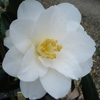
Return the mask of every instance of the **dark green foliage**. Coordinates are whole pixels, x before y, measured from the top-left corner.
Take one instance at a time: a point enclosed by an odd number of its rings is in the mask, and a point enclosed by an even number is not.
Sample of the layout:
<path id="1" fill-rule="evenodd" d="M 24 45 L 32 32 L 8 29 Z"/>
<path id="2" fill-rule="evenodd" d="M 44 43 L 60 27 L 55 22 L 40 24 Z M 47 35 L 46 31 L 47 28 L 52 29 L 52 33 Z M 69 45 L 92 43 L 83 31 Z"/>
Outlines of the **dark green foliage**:
<path id="1" fill-rule="evenodd" d="M 99 100 L 98 94 L 94 83 L 90 74 L 86 75 L 88 76 L 83 77 L 81 82 L 82 86 L 82 89 L 85 100 Z"/>
<path id="2" fill-rule="evenodd" d="M 5 8 L 5 6 L 3 2 L 1 1 L 3 0 L 0 0 L 0 7 Z"/>
<path id="3" fill-rule="evenodd" d="M 1 67 L 0 69 L 0 92 L 6 92 L 17 89 L 19 86 L 19 80 L 15 80 L 15 78 L 10 76 L 5 72 L 4 71 Z"/>
<path id="4" fill-rule="evenodd" d="M 96 53 L 99 57 L 100 56 L 100 52 L 99 48 L 96 48 Z"/>
<path id="5" fill-rule="evenodd" d="M 2 12 L 1 15 L 1 38 L 3 39 L 5 35 L 5 31 L 8 30 L 11 23 L 15 18 L 13 17 L 11 13 L 7 12 Z"/>
<path id="6" fill-rule="evenodd" d="M 17 10 L 19 6 L 19 4 L 24 0 L 9 0 L 9 4 L 7 8 L 7 11 L 13 14 L 14 17 L 17 18 Z"/>

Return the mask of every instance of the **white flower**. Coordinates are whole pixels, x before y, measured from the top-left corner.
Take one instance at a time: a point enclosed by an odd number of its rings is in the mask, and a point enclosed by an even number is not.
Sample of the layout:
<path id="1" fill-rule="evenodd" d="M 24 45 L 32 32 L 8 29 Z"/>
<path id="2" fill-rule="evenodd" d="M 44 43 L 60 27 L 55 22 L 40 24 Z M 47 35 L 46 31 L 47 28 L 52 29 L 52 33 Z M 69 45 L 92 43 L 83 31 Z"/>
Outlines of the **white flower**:
<path id="1" fill-rule="evenodd" d="M 93 40 L 87 34 L 84 30 L 82 26 L 80 24 L 81 19 L 81 15 L 77 8 L 75 8 L 72 4 L 66 3 L 62 3 L 58 5 L 52 6 L 50 8 L 46 9 L 37 1 L 33 0 L 26 0 L 21 3 L 18 9 L 18 18 L 14 21 L 11 23 L 9 31 L 7 31 L 7 36 L 4 41 L 4 45 L 8 47 L 10 49 L 9 50 L 5 56 L 3 63 L 3 68 L 9 75 L 17 77 L 21 80 L 20 83 L 21 90 L 23 94 L 26 98 L 34 99 L 38 99 L 42 97 L 47 93 L 48 93 L 53 97 L 57 99 L 65 96 L 69 91 L 71 87 L 71 80 L 74 79 L 78 80 L 77 79 L 84 76 L 90 72 L 93 64 L 92 57 L 95 50 L 95 44 Z"/>

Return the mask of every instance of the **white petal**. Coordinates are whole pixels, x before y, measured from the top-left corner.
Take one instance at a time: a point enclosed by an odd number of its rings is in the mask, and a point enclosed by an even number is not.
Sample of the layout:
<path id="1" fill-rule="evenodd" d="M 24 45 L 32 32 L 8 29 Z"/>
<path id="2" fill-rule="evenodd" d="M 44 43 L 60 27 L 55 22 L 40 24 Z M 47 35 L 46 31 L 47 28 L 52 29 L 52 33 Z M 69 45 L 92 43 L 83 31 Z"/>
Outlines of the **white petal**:
<path id="1" fill-rule="evenodd" d="M 27 51 L 31 45 L 32 44 L 31 37 L 30 39 L 32 32 L 33 34 L 34 26 L 34 22 L 31 20 L 17 20 L 13 21 L 10 27 L 10 36 L 14 45 L 15 45 L 17 49 L 18 49 L 23 53 L 27 52 Z"/>
<path id="2" fill-rule="evenodd" d="M 95 51 L 95 43 L 93 39 L 83 31 L 79 31 L 81 32 L 68 32 L 66 38 L 64 42 L 66 44 L 63 44 L 63 47 L 66 47 L 67 52 L 69 52 L 74 55 L 79 62 L 83 62 L 87 61 L 90 57 L 92 57 Z"/>
<path id="3" fill-rule="evenodd" d="M 40 39 L 51 38 L 56 39 L 60 41 L 62 41 L 66 34 L 66 20 L 63 18 L 58 9 L 57 6 L 53 6 L 49 8 L 42 13 L 39 18 L 36 24 L 35 32 L 33 33 L 35 33 L 33 37 L 33 38 Z"/>
<path id="4" fill-rule="evenodd" d="M 90 74 L 91 68 L 93 65 L 93 61 L 91 57 L 89 60 L 85 62 L 80 64 L 80 65 L 82 69 L 82 76 L 80 77 L 82 77 L 88 74 L 89 72 Z"/>
<path id="5" fill-rule="evenodd" d="M 20 86 L 22 94 L 23 92 L 24 97 L 31 99 L 38 99 L 43 97 L 46 93 L 46 92 L 42 86 L 39 79 L 35 80 L 37 81 L 30 82 L 26 82 L 20 81 Z"/>
<path id="6" fill-rule="evenodd" d="M 68 32 L 73 32 L 77 31 L 77 30 L 80 26 L 80 24 L 74 21 L 67 21 L 67 27 L 66 25 L 67 31 Z M 66 32 L 66 34 L 67 34 L 67 33 Z"/>
<path id="7" fill-rule="evenodd" d="M 42 64 L 46 67 L 52 67 L 52 63 L 56 60 L 55 59 L 51 59 L 43 58 L 40 56 L 38 57 Z"/>
<path id="8" fill-rule="evenodd" d="M 85 30 L 84 29 L 82 25 L 80 25 L 77 30 L 77 32 L 81 32 Z"/>
<path id="9" fill-rule="evenodd" d="M 24 55 L 20 52 L 14 47 L 12 47 L 6 54 L 4 59 L 3 62 L 3 69 L 10 75 L 16 77 L 18 72 L 20 69 L 23 56 Z"/>
<path id="10" fill-rule="evenodd" d="M 66 51 L 62 51 L 62 56 L 61 54 L 60 59 L 59 57 L 55 63 L 54 62 L 52 68 L 56 69 L 56 70 L 67 77 L 69 77 L 73 79 L 76 79 L 77 80 L 80 76 L 82 74 L 82 70 L 78 62 L 72 54 L 71 54 Z"/>
<path id="11" fill-rule="evenodd" d="M 37 78 L 42 76 L 46 74 L 47 70 L 48 69 L 42 66 L 42 65 L 37 58 L 37 57 L 34 46 L 33 45 L 25 55 L 23 59 L 21 68 L 19 73 L 18 74 L 18 78 L 23 81 L 33 81 L 37 79 Z"/>
<path id="12" fill-rule="evenodd" d="M 7 29 L 5 33 L 6 37 L 9 36 L 10 36 L 9 29 L 8 31 Z"/>
<path id="13" fill-rule="evenodd" d="M 33 0 L 25 0 L 27 1 L 23 1 L 20 5 L 18 9 L 18 19 L 31 19 L 35 21 L 36 21 L 41 13 L 42 12 L 44 11 L 44 7 L 37 1 Z"/>
<path id="14" fill-rule="evenodd" d="M 75 21 L 79 23 L 81 22 L 81 15 L 79 11 L 74 5 L 67 3 L 62 3 L 57 6 L 61 12 L 61 15 L 68 21 Z"/>
<path id="15" fill-rule="evenodd" d="M 5 33 L 6 37 L 4 39 L 4 46 L 5 46 L 10 49 L 12 46 L 13 48 L 13 44 L 11 39 L 10 36 L 9 30 L 8 29 Z"/>
<path id="16" fill-rule="evenodd" d="M 12 41 L 10 37 L 5 37 L 4 40 L 4 46 L 5 46 L 10 49 L 12 46 L 13 48 L 13 44 Z"/>
<path id="17" fill-rule="evenodd" d="M 54 70 L 50 69 L 49 70 L 48 72 L 44 77 L 40 78 L 40 80 L 44 88 L 50 95 L 56 99 L 64 97 L 69 91 L 71 87 L 71 80 L 68 78 L 64 76 L 58 72 Z"/>

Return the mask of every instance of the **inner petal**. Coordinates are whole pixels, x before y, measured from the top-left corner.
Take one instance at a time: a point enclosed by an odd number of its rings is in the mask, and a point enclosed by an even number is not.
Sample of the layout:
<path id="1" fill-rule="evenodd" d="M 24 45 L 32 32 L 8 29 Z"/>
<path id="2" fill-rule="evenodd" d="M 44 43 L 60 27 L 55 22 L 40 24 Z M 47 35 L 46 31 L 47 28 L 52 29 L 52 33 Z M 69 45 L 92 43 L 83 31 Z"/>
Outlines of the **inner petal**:
<path id="1" fill-rule="evenodd" d="M 58 41 L 57 40 L 51 39 L 46 39 L 41 43 L 39 44 L 37 48 L 37 52 L 40 53 L 38 54 L 44 58 L 55 59 L 56 59 L 56 56 L 58 52 L 60 52 L 63 46 L 58 44 L 57 45 Z"/>

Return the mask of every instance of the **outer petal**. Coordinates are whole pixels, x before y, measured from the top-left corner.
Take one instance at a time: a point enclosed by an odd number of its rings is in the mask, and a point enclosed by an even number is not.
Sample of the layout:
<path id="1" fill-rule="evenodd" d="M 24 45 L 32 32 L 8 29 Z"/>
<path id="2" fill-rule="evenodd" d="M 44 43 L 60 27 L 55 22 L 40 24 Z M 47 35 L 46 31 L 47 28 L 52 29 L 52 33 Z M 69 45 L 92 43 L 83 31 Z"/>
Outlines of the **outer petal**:
<path id="1" fill-rule="evenodd" d="M 37 1 L 33 0 L 27 0 L 23 1 L 20 5 L 18 9 L 18 19 L 31 19 L 35 21 L 36 21 L 41 13 L 42 12 L 44 11 L 44 7 Z"/>
<path id="2" fill-rule="evenodd" d="M 44 88 L 50 95 L 56 99 L 64 97 L 69 91 L 71 86 L 71 80 L 68 78 L 67 78 L 61 74 L 56 71 L 52 69 L 51 70 L 50 68 L 48 72 L 44 77 L 40 78 L 40 80 Z"/>
<path id="3" fill-rule="evenodd" d="M 42 76 L 46 74 L 47 70 L 48 69 L 42 66 L 42 65 L 37 58 L 37 57 L 34 46 L 32 46 L 30 50 L 29 48 L 29 50 L 25 55 L 23 59 L 21 68 L 19 73 L 18 74 L 18 78 L 23 81 L 33 81 L 37 79 L 37 78 Z"/>
<path id="4" fill-rule="evenodd" d="M 6 54 L 4 59 L 3 62 L 3 69 L 10 75 L 16 77 L 18 72 L 20 69 L 23 56 L 24 55 L 20 52 L 14 47 L 12 47 Z"/>
<path id="5" fill-rule="evenodd" d="M 74 21 L 67 21 L 67 27 L 66 25 L 67 30 L 66 35 L 67 33 L 68 32 L 76 32 L 81 25 L 78 23 Z"/>
<path id="6" fill-rule="evenodd" d="M 64 19 L 59 11 L 60 10 L 56 7 L 58 6 L 53 6 L 49 8 L 42 13 L 39 18 L 36 24 L 36 27 L 34 32 L 35 34 L 34 33 L 33 38 L 43 39 L 44 40 L 46 38 L 51 38 L 56 39 L 60 41 L 62 41 L 66 34 L 66 20 Z"/>
<path id="7" fill-rule="evenodd" d="M 54 63 L 53 62 L 52 68 L 57 70 L 59 72 L 67 77 L 70 77 L 72 79 L 76 79 L 77 80 L 81 75 L 82 74 L 82 70 L 78 62 L 73 55 L 69 53 L 66 51 L 62 50 L 61 53 L 62 53 L 60 57 L 56 59 L 58 60 Z"/>
<path id="8" fill-rule="evenodd" d="M 92 38 L 89 37 L 91 36 L 87 35 L 87 33 L 83 31 L 78 31 L 80 32 L 68 32 L 66 38 L 64 42 L 63 47 L 66 47 L 67 52 L 69 52 L 74 55 L 79 62 L 79 63 L 87 61 L 88 59 L 92 57 L 95 51 L 95 43 Z"/>
<path id="9" fill-rule="evenodd" d="M 85 30 L 84 29 L 82 25 L 80 25 L 77 30 L 77 32 L 81 32 Z"/>
<path id="10" fill-rule="evenodd" d="M 68 21 L 75 21 L 79 23 L 81 22 L 81 15 L 79 11 L 74 5 L 67 3 L 62 3 L 57 6 L 61 12 L 61 15 Z"/>
<path id="11" fill-rule="evenodd" d="M 32 42 L 31 37 L 30 39 L 32 32 L 33 34 L 34 26 L 34 22 L 31 20 L 16 20 L 14 21 L 13 21 L 10 27 L 10 36 L 14 45 L 15 45 L 17 49 L 18 49 L 23 53 L 27 52 L 27 51 L 30 47 L 32 44 Z"/>
<path id="12" fill-rule="evenodd" d="M 82 76 L 79 77 L 83 77 L 89 73 L 90 73 L 91 69 L 92 65 L 93 67 L 93 61 L 91 57 L 89 60 L 85 62 L 80 64 L 80 65 L 82 69 Z"/>
<path id="13" fill-rule="evenodd" d="M 13 44 L 10 37 L 6 37 L 5 39 L 4 37 L 4 46 L 5 46 L 10 49 L 13 45 Z"/>
<path id="14" fill-rule="evenodd" d="M 8 36 L 10 36 L 9 30 L 6 30 L 5 34 L 6 38 Z"/>
<path id="15" fill-rule="evenodd" d="M 38 99 L 43 97 L 46 93 L 46 92 L 42 86 L 39 79 L 35 80 L 37 81 L 30 82 L 26 82 L 20 81 L 20 85 L 21 91 L 26 98 L 33 99 Z"/>
<path id="16" fill-rule="evenodd" d="M 9 48 L 13 47 L 13 44 L 11 39 L 10 36 L 9 30 L 7 30 L 5 34 L 6 34 L 6 37 L 4 39 L 4 44 L 7 48 L 11 49 Z"/>

